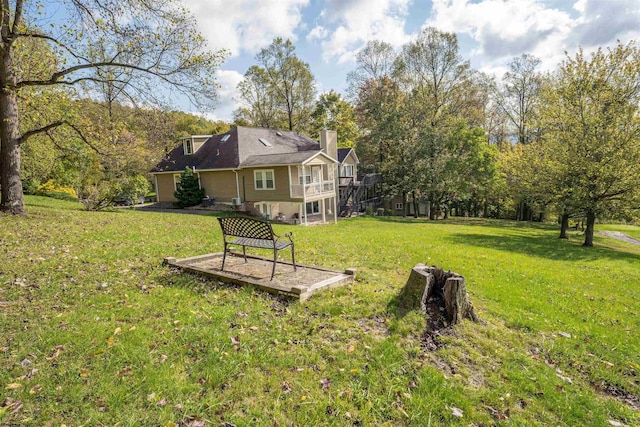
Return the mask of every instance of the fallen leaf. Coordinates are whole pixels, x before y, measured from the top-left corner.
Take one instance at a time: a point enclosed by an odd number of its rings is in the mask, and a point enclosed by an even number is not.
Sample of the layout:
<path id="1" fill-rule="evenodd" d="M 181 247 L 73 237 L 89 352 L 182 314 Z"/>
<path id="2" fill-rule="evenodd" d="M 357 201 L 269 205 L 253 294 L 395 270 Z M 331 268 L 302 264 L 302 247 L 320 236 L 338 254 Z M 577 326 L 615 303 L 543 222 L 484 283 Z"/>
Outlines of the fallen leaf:
<path id="1" fill-rule="evenodd" d="M 85 369 L 84 369 L 79 373 L 80 377 L 85 378 L 89 377 L 90 375 L 90 374 L 89 370 Z"/>
<path id="2" fill-rule="evenodd" d="M 19 383 L 9 383 L 5 388 L 5 389 L 10 390 L 15 390 L 23 386 Z"/>
<path id="3" fill-rule="evenodd" d="M 560 331 L 560 332 L 557 333 L 562 336 L 567 338 L 571 338 L 571 334 L 569 333 Z"/>
<path id="4" fill-rule="evenodd" d="M 623 427 L 626 426 L 622 423 L 618 421 L 609 419 L 608 422 L 611 425 L 617 427 Z"/>
<path id="5" fill-rule="evenodd" d="M 132 326 L 127 330 L 132 331 L 133 331 L 137 329 L 135 325 Z"/>
<path id="6" fill-rule="evenodd" d="M 282 392 L 286 394 L 291 392 L 292 391 L 291 384 L 287 381 L 283 381 L 282 386 Z"/>
<path id="7" fill-rule="evenodd" d="M 46 360 L 52 360 L 58 357 L 61 353 L 64 348 L 63 344 L 55 347 L 53 352 L 50 357 L 46 357 Z"/>
<path id="8" fill-rule="evenodd" d="M 566 382 L 571 383 L 572 383 L 572 379 L 570 377 L 566 377 L 557 373 L 556 376 Z"/>
<path id="9" fill-rule="evenodd" d="M 461 409 L 454 407 L 449 408 L 452 410 L 452 415 L 456 416 L 457 417 L 463 417 L 463 412 Z"/>
<path id="10" fill-rule="evenodd" d="M 114 335 L 117 335 L 121 333 L 121 329 L 122 328 L 118 327 L 114 330 Z"/>
<path id="11" fill-rule="evenodd" d="M 352 345 L 350 345 L 347 349 L 348 352 L 351 353 L 355 351 L 355 347 Z"/>
<path id="12" fill-rule="evenodd" d="M 331 384 L 331 382 L 329 379 L 325 378 L 324 378 L 320 380 L 320 382 L 322 386 L 322 390 L 328 390 Z"/>
<path id="13" fill-rule="evenodd" d="M 30 367 L 32 363 L 29 359 L 25 358 L 21 363 L 21 366 L 25 368 Z"/>
<path id="14" fill-rule="evenodd" d="M 156 395 L 156 393 L 154 392 L 147 395 L 147 401 L 151 401 L 155 399 Z"/>
<path id="15" fill-rule="evenodd" d="M 231 337 L 231 340 L 232 344 L 237 345 L 240 343 L 239 337 L 237 336 L 235 337 Z"/>
<path id="16" fill-rule="evenodd" d="M 14 399 L 10 397 L 7 397 L 3 402 L 0 408 L 6 408 L 10 410 L 11 410 L 12 415 L 16 413 L 22 408 L 23 404 L 21 401 Z"/>
<path id="17" fill-rule="evenodd" d="M 29 391 L 29 394 L 33 395 L 40 391 L 42 388 L 42 386 L 38 384 L 38 385 L 33 386 Z"/>
<path id="18" fill-rule="evenodd" d="M 307 400 L 307 396 L 306 395 L 302 395 L 300 400 L 302 401 L 306 401 Z"/>
<path id="19" fill-rule="evenodd" d="M 166 398 L 164 398 L 162 399 L 156 403 L 156 405 L 162 407 L 166 406 L 168 402 Z"/>

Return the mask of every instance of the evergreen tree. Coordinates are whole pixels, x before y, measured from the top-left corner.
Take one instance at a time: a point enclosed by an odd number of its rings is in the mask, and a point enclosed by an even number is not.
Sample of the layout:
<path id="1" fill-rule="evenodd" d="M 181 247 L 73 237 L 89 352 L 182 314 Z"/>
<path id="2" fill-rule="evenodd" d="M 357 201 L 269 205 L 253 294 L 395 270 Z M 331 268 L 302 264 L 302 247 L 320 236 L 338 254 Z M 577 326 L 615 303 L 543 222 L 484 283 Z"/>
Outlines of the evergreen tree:
<path id="1" fill-rule="evenodd" d="M 194 175 L 192 170 L 187 167 L 181 176 L 178 184 L 178 188 L 174 193 L 174 197 L 178 200 L 175 203 L 178 207 L 183 208 L 197 205 L 201 203 L 205 195 L 204 189 L 200 188 L 198 178 Z"/>

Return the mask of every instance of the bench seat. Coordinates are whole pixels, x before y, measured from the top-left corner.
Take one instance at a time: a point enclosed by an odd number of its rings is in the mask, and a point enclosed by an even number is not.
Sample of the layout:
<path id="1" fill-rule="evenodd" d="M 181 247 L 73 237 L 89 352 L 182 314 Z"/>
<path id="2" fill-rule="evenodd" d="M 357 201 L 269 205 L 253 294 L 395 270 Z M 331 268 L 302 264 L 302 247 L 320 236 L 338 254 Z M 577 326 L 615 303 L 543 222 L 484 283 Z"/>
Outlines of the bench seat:
<path id="1" fill-rule="evenodd" d="M 295 259 L 294 244 L 290 233 L 286 233 L 282 235 L 275 234 L 269 222 L 247 217 L 226 217 L 222 218 L 218 218 L 223 233 L 224 245 L 223 259 L 221 269 L 224 270 L 228 245 L 233 245 L 242 246 L 245 262 L 247 262 L 246 253 L 246 247 L 250 247 L 273 250 L 274 255 L 271 281 L 274 277 L 278 251 L 290 247 L 292 254 L 292 263 L 295 271 L 297 270 Z M 229 236 L 234 240 L 228 240 Z"/>

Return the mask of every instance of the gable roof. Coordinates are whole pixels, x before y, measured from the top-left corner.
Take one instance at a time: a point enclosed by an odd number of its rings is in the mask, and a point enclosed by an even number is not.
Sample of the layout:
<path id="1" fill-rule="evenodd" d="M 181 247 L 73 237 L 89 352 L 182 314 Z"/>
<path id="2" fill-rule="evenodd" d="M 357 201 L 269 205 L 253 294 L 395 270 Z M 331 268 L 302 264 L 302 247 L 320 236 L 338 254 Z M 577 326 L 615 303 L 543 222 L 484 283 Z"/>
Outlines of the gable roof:
<path id="1" fill-rule="evenodd" d="M 182 171 L 187 167 L 198 170 L 225 169 L 234 169 L 244 167 L 273 164 L 290 164 L 301 163 L 320 152 L 320 146 L 318 142 L 296 132 L 259 128 L 243 127 L 239 126 L 224 134 L 214 135 L 207 140 L 196 152 L 190 155 L 185 155 L 183 145 L 178 145 L 168 155 L 152 169 L 151 173 L 166 172 L 177 172 Z M 225 135 L 229 135 L 226 141 L 221 141 Z M 266 143 L 260 142 L 262 138 Z"/>
<path id="2" fill-rule="evenodd" d="M 356 163 L 359 163 L 359 160 L 353 149 L 354 148 L 338 148 L 338 160 L 340 164 L 342 164 L 349 154 L 351 152 L 353 152 L 353 154 L 356 160 Z"/>

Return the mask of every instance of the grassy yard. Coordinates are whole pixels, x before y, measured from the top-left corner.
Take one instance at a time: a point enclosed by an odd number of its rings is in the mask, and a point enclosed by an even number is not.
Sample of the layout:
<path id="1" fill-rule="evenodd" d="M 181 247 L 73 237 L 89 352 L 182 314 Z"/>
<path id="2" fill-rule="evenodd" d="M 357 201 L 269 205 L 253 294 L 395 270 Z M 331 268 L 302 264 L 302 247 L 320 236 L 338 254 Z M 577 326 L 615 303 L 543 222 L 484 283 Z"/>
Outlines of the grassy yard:
<path id="1" fill-rule="evenodd" d="M 360 278 L 355 284 L 317 294 L 303 304 L 249 289 L 214 283 L 161 266 L 164 256 L 186 257 L 222 250 L 218 222 L 209 216 L 127 211 L 88 213 L 71 203 L 29 196 L 29 217 L 0 217 L 0 425 L 41 426 L 217 426 L 362 425 L 479 426 L 502 425 L 640 425 L 640 247 L 596 235 L 594 248 L 581 248 L 582 237 L 573 231 L 568 241 L 557 239 L 558 230 L 553 226 L 502 221 L 456 220 L 434 222 L 383 218 L 356 218 L 321 227 L 276 226 L 277 231 L 293 230 L 298 262 L 335 268 L 356 267 Z M 395 299 L 414 265 L 421 262 L 446 268 L 466 276 L 471 299 L 487 326 L 464 322 L 453 336 L 442 337 L 442 348 L 429 353 L 420 346 L 425 321 L 418 311 L 400 313 Z M 609 225 L 607 229 L 640 236 L 640 228 Z"/>

